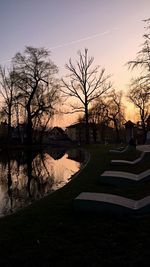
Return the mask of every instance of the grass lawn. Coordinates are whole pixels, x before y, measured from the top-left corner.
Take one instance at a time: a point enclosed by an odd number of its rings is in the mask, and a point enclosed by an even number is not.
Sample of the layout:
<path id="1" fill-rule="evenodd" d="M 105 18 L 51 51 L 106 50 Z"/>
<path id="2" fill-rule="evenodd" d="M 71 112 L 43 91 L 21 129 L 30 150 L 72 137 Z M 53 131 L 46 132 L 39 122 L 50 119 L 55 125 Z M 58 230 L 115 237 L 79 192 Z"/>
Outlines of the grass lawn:
<path id="1" fill-rule="evenodd" d="M 124 216 L 118 217 L 114 215 L 83 214 L 75 213 L 72 204 L 73 200 L 79 193 L 83 191 L 115 193 L 121 195 L 137 199 L 150 194 L 150 182 L 147 182 L 139 188 L 121 188 L 105 184 L 104 186 L 98 182 L 99 175 L 105 170 L 118 168 L 110 166 L 110 158 L 127 158 L 134 159 L 139 156 L 139 152 L 132 151 L 123 155 L 108 154 L 109 146 L 95 145 L 90 145 L 85 148 L 90 152 L 91 157 L 90 161 L 86 167 L 82 172 L 63 188 L 35 203 L 31 206 L 22 210 L 13 215 L 0 219 L 0 266 L 32 266 L 37 267 L 48 266 L 53 267 L 58 266 L 62 267 L 87 266 L 91 267 L 98 266 L 149 266 L 150 256 L 149 247 L 150 249 L 150 215 L 138 216 Z M 146 168 L 149 168 L 150 159 L 147 157 L 146 161 L 138 166 L 124 167 L 118 167 L 126 171 L 139 172 Z"/>

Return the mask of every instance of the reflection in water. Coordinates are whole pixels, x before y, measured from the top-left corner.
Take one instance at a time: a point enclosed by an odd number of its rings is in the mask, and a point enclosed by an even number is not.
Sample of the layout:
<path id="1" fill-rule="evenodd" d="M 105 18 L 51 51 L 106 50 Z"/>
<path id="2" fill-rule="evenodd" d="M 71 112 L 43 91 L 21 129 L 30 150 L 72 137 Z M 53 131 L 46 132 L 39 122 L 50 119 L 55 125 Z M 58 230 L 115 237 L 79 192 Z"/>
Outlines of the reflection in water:
<path id="1" fill-rule="evenodd" d="M 12 151 L 6 154 L 0 155 L 0 217 L 11 213 L 16 210 L 28 205 L 37 199 L 41 198 L 47 194 L 52 192 L 65 185 L 71 178 L 71 176 L 78 172 L 81 167 L 81 165 L 84 161 L 84 154 L 82 150 L 78 150 L 74 149 L 66 152 L 64 151 L 56 150 L 52 151 L 49 147 L 45 151 L 41 152 L 34 152 L 30 151 L 26 152 L 20 151 L 16 152 Z"/>

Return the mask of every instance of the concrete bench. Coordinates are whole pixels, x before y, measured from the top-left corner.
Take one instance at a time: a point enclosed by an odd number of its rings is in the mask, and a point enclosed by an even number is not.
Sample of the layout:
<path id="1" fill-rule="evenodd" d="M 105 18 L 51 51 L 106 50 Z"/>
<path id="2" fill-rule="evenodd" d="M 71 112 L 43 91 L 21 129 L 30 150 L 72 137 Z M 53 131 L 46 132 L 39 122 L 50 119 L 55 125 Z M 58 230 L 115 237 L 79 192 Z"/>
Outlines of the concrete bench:
<path id="1" fill-rule="evenodd" d="M 132 165 L 136 164 L 140 162 L 144 159 L 146 152 L 142 152 L 140 157 L 132 161 L 124 160 L 111 160 L 111 164 L 114 165 L 126 165 L 127 164 Z"/>
<path id="2" fill-rule="evenodd" d="M 150 178 L 150 169 L 146 169 L 148 170 L 142 172 L 138 174 L 134 174 L 129 172 L 117 171 L 107 171 L 103 172 L 99 178 L 99 180 L 101 183 L 114 184 L 112 185 L 122 186 L 126 185 L 127 186 L 135 186 L 139 185 L 145 181 L 149 180 Z"/>
<path id="3" fill-rule="evenodd" d="M 130 149 L 130 146 L 127 146 L 123 149 L 112 149 L 108 151 L 111 153 L 115 153 L 120 154 L 124 153 Z"/>
<path id="4" fill-rule="evenodd" d="M 145 198 L 139 200 L 135 200 L 116 195 L 103 193 L 81 192 L 74 200 L 74 207 L 75 211 L 84 212 L 92 212 L 109 214 L 113 214 L 115 213 L 119 215 L 122 214 L 136 214 L 136 213 L 140 214 L 144 214 L 148 212 L 150 212 L 150 196 L 144 197 Z"/>

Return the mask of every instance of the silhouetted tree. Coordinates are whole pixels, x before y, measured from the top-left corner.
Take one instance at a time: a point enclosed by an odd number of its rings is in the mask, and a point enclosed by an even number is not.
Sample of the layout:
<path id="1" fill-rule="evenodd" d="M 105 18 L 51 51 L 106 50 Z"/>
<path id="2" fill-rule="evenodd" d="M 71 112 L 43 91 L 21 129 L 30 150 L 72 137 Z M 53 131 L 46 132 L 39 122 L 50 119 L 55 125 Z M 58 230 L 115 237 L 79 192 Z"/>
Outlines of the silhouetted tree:
<path id="1" fill-rule="evenodd" d="M 144 135 L 144 141 L 146 141 L 146 128 L 145 121 L 147 118 L 149 111 L 150 91 L 150 19 L 148 19 L 143 21 L 146 23 L 146 33 L 143 35 L 144 41 L 142 45 L 142 49 L 138 52 L 137 56 L 135 59 L 128 62 L 129 67 L 133 70 L 133 69 L 137 68 L 141 71 L 140 72 L 139 76 L 133 80 L 131 82 L 130 88 L 128 94 L 128 98 L 136 107 L 139 111 L 140 116 Z"/>
<path id="2" fill-rule="evenodd" d="M 146 120 L 148 117 L 150 108 L 149 107 L 150 96 L 149 87 L 148 88 L 145 84 L 141 84 L 141 82 L 137 80 L 134 80 L 130 86 L 127 97 L 130 102 L 134 104 L 134 106 L 138 109 L 141 121 L 141 125 L 143 130 L 144 136 L 143 142 L 144 141 L 145 143 L 146 139 L 147 130 L 146 127 Z"/>
<path id="3" fill-rule="evenodd" d="M 135 59 L 128 62 L 128 65 L 131 69 L 140 68 L 141 72 L 141 73 L 139 76 L 138 81 L 143 84 L 144 82 L 150 88 L 150 52 L 150 19 L 144 20 L 145 24 L 146 22 L 146 28 L 145 26 L 146 32 L 143 36 L 144 40 L 144 41 L 142 45 L 142 49 L 137 53 L 137 57 Z"/>
<path id="4" fill-rule="evenodd" d="M 6 115 L 8 126 L 8 141 L 10 141 L 11 133 L 12 116 L 14 103 L 15 96 L 16 92 L 15 91 L 16 81 L 17 83 L 16 78 L 14 74 L 14 71 L 9 71 L 8 69 L 7 74 L 5 68 L 4 68 L 1 66 L 0 66 L 0 96 L 1 94 L 3 101 L 2 108 L 3 112 L 2 110 L 4 116 Z"/>
<path id="5" fill-rule="evenodd" d="M 107 117 L 109 121 L 112 122 L 116 132 L 116 142 L 120 142 L 120 130 L 122 126 L 125 121 L 124 114 L 124 110 L 122 102 L 122 91 L 115 92 L 117 91 L 113 90 L 112 90 L 108 97 L 107 97 L 105 109 L 106 111 L 106 119 Z"/>
<path id="6" fill-rule="evenodd" d="M 84 53 L 78 52 L 79 59 L 78 59 L 74 65 L 74 62 L 73 64 L 71 59 L 70 59 L 68 64 L 66 64 L 66 68 L 69 72 L 69 81 L 67 80 L 62 79 L 62 92 L 63 92 L 65 96 L 74 98 L 77 100 L 77 104 L 72 102 L 71 106 L 73 110 L 72 112 L 84 112 L 85 116 L 86 130 L 86 141 L 88 144 L 89 140 L 89 129 L 88 125 L 89 121 L 89 104 L 91 104 L 94 100 L 98 98 L 105 93 L 110 89 L 111 85 L 108 81 L 109 76 L 105 76 L 104 73 L 105 73 L 105 69 L 103 68 L 100 72 L 100 74 L 98 74 L 99 65 L 93 68 L 91 68 L 94 60 L 94 57 L 89 57 L 88 54 L 88 49 L 84 49 Z"/>
<path id="7" fill-rule="evenodd" d="M 40 118 L 44 116 L 44 113 L 50 112 L 52 115 L 54 106 L 58 100 L 58 87 L 56 82 L 54 78 L 54 74 L 58 72 L 57 66 L 49 59 L 49 51 L 43 48 L 26 47 L 23 54 L 19 53 L 16 54 L 12 61 L 14 66 L 15 74 L 18 80 L 17 84 L 19 93 L 19 101 L 21 105 L 23 105 L 26 110 L 27 116 L 27 142 L 32 145 L 32 133 L 33 121 L 36 117 Z"/>
<path id="8" fill-rule="evenodd" d="M 105 122 L 105 124 L 107 124 L 106 121 L 107 123 L 106 105 L 103 98 L 97 98 L 94 102 L 92 106 L 89 110 L 89 121 L 93 123 L 100 124 Z"/>
<path id="9" fill-rule="evenodd" d="M 111 124 L 113 124 L 114 129 L 115 127 L 116 135 L 116 141 L 119 142 L 120 140 L 120 130 L 122 126 L 123 122 L 125 122 L 124 115 L 124 110 L 122 102 L 122 93 L 121 91 L 117 91 L 113 89 L 114 90 L 109 91 L 109 94 L 104 98 L 96 99 L 93 106 L 90 110 L 89 115 L 90 121 L 93 122 L 107 126 Z"/>

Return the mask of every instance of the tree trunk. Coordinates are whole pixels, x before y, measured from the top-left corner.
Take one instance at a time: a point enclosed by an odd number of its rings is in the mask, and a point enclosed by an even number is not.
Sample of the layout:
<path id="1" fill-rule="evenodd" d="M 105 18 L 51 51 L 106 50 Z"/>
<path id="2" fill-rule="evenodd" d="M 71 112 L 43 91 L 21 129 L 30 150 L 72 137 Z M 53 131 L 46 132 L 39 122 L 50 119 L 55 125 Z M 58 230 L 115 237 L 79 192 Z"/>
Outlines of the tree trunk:
<path id="1" fill-rule="evenodd" d="M 120 141 L 120 136 L 118 127 L 117 122 L 118 121 L 114 120 L 114 123 L 116 131 L 116 143 L 119 143 Z"/>
<path id="2" fill-rule="evenodd" d="M 28 104 L 27 109 L 27 118 L 28 116 L 27 125 L 27 143 L 28 145 L 32 145 L 33 142 L 32 137 L 32 121 L 30 109 L 30 107 Z"/>
<path id="3" fill-rule="evenodd" d="M 28 178 L 27 185 L 27 190 L 30 198 L 31 196 L 32 198 L 31 189 L 31 182 L 33 178 L 32 172 L 32 168 L 33 154 L 32 150 L 29 150 L 27 153 L 27 174 Z"/>
<path id="4" fill-rule="evenodd" d="M 142 123 L 143 135 L 143 143 L 145 144 L 147 136 L 147 131 L 145 126 L 145 122 Z"/>
<path id="5" fill-rule="evenodd" d="M 144 110 L 142 110 L 141 120 L 142 122 L 143 136 L 143 143 L 147 142 L 146 141 L 147 133 L 145 122 L 144 115 Z"/>
<path id="6" fill-rule="evenodd" d="M 88 107 L 86 103 L 85 108 L 85 118 L 86 126 L 85 124 L 86 130 L 85 128 L 86 132 L 85 131 L 86 138 L 86 144 L 89 144 L 89 127 L 88 114 Z"/>
<path id="7" fill-rule="evenodd" d="M 9 105 L 8 108 L 8 143 L 10 143 L 11 137 L 11 105 Z"/>

